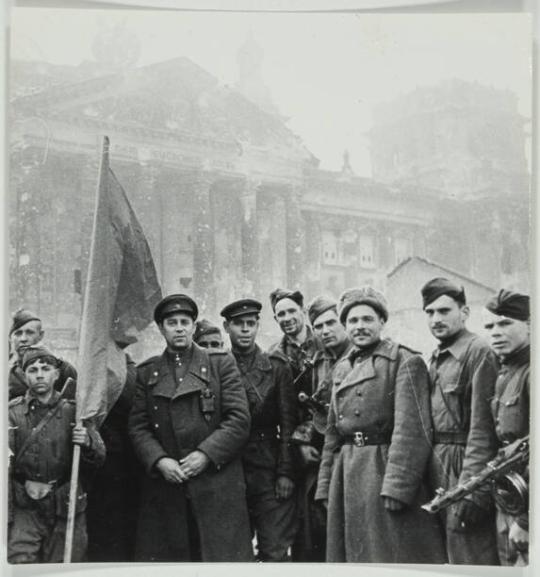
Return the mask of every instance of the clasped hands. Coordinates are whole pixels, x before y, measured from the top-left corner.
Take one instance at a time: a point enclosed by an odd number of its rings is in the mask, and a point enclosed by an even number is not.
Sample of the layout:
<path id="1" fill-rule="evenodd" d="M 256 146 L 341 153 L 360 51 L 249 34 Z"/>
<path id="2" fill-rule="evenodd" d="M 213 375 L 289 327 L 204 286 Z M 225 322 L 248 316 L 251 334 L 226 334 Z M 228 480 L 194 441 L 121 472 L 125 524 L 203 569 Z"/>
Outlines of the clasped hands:
<path id="1" fill-rule="evenodd" d="M 199 450 L 195 450 L 179 461 L 169 457 L 163 457 L 157 462 L 156 467 L 168 482 L 180 484 L 200 474 L 206 469 L 210 462 L 209 457 L 203 452 Z"/>

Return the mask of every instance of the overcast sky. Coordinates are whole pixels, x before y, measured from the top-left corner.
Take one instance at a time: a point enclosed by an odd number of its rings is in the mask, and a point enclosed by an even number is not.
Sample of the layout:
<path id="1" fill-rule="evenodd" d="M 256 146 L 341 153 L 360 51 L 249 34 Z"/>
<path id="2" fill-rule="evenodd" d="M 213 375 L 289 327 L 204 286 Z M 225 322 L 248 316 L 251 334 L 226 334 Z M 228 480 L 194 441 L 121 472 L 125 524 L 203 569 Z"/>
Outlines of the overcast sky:
<path id="1" fill-rule="evenodd" d="M 390 100 L 419 86 L 436 84 L 447 78 L 459 78 L 515 92 L 519 99 L 519 110 L 526 118 L 531 116 L 531 24 L 529 15 L 515 14 L 408 14 L 257 14 L 31 9 L 13 9 L 11 21 L 11 57 L 74 65 L 93 59 L 92 42 L 99 30 L 121 21 L 140 43 L 139 65 L 184 56 L 193 60 L 226 84 L 234 84 L 237 77 L 236 53 L 251 33 L 264 51 L 263 77 L 280 112 L 289 119 L 288 126 L 303 139 L 306 145 L 321 161 L 321 168 L 341 169 L 343 150 L 349 148 L 352 167 L 358 175 L 370 176 L 370 167 L 367 137 L 373 104 Z"/>

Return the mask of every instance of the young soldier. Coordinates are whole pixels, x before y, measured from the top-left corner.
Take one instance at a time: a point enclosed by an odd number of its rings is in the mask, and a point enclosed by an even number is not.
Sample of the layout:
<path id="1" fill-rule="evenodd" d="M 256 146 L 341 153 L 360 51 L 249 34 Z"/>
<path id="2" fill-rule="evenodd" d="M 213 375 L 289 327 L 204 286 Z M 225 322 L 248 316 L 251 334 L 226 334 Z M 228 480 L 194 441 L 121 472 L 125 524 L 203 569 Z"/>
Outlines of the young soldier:
<path id="1" fill-rule="evenodd" d="M 253 299 L 242 299 L 229 304 L 220 312 L 224 319 L 224 328 L 229 336 L 233 353 L 242 377 L 249 401 L 252 423 L 248 443 L 243 452 L 242 459 L 246 478 L 248 507 L 252 529 L 257 537 L 258 559 L 275 562 L 288 560 L 288 550 L 294 539 L 297 527 L 296 511 L 294 495 L 294 469 L 290 438 L 296 423 L 296 409 L 297 401 L 292 383 L 292 375 L 286 359 L 279 353 L 264 353 L 256 343 L 262 304 Z"/>
<path id="2" fill-rule="evenodd" d="M 489 336 L 491 346 L 501 361 L 501 367 L 495 387 L 495 393 L 492 403 L 492 412 L 499 446 L 504 446 L 529 434 L 530 422 L 530 383 L 529 378 L 530 356 L 530 321 L 529 296 L 502 289 L 497 295 L 488 301 L 483 316 L 484 326 Z M 515 511 L 509 512 L 503 500 L 497 498 L 497 528 L 499 556 L 502 564 L 507 566 L 528 565 L 528 547 L 529 539 L 527 506 L 520 512 Z M 528 488 L 528 466 L 514 472 L 523 478 Z"/>
<path id="3" fill-rule="evenodd" d="M 339 358 L 347 353 L 351 347 L 350 340 L 337 314 L 337 301 L 320 295 L 314 299 L 308 307 L 308 316 L 315 336 L 323 345 L 322 350 L 317 350 L 313 358 L 312 383 L 313 399 L 316 408 L 312 409 L 306 420 L 297 427 L 293 439 L 298 448 L 302 470 L 302 482 L 299 488 L 300 527 L 295 544 L 295 561 L 324 561 L 326 540 L 326 513 L 320 503 L 314 501 L 321 452 L 323 444 L 332 387 L 332 370 Z"/>
<path id="4" fill-rule="evenodd" d="M 24 353 L 21 366 L 24 371 L 28 389 L 25 395 L 13 399 L 9 404 L 9 442 L 11 455 L 10 476 L 10 506 L 13 514 L 8 533 L 8 562 L 13 563 L 60 563 L 63 559 L 73 448 L 73 444 L 81 445 L 82 468 L 80 473 L 84 476 L 84 466 L 100 466 L 105 458 L 105 448 L 100 436 L 91 425 L 73 428 L 75 417 L 75 403 L 65 399 L 53 388 L 59 376 L 58 359 L 44 347 L 27 347 Z M 86 497 L 79 480 L 77 495 L 72 557 L 72 561 L 79 562 L 84 560 L 87 545 L 87 538 L 85 517 Z"/>
<path id="5" fill-rule="evenodd" d="M 201 319 L 196 322 L 196 327 L 193 339 L 196 344 L 204 348 L 215 348 L 220 349 L 224 347 L 223 339 L 220 328 L 206 319 Z"/>
<path id="6" fill-rule="evenodd" d="M 429 329 L 439 342 L 438 348 L 432 353 L 429 365 L 431 384 L 431 412 L 434 429 L 433 452 L 430 462 L 430 479 L 433 491 L 441 487 L 445 490 L 465 481 L 482 470 L 495 455 L 497 446 L 490 409 L 490 401 L 493 396 L 498 367 L 497 359 L 485 341 L 465 328 L 469 310 L 463 288 L 444 278 L 434 278 L 424 285 L 421 292 Z M 441 518 L 446 530 L 446 543 L 449 562 L 455 564 L 499 565 L 497 550 L 494 517 L 495 513 L 493 501 L 489 489 L 476 492 L 441 513 Z"/>
<path id="7" fill-rule="evenodd" d="M 370 287 L 347 290 L 340 298 L 340 317 L 355 347 L 334 367 L 332 394 L 316 496 L 327 504 L 328 512 L 327 538 L 327 562 L 415 563 L 441 563 L 446 559 L 437 519 L 422 511 L 420 507 L 428 495 L 424 482 L 430 451 L 431 433 L 429 407 L 429 390 L 427 369 L 420 355 L 397 343 L 380 337 L 389 314 L 384 296 Z"/>
<path id="8" fill-rule="evenodd" d="M 141 502 L 136 543 L 136 561 L 250 561 L 253 557 L 246 500 L 245 485 L 240 455 L 249 436 L 250 420 L 248 404 L 241 378 L 232 355 L 223 350 L 199 348 L 192 340 L 199 309 L 194 300 L 182 293 L 165 297 L 155 308 L 154 319 L 166 342 L 166 348 L 162 355 L 149 358 L 138 366 L 135 395 L 129 421 L 129 432 L 135 451 L 145 470 L 141 491 Z"/>
<path id="9" fill-rule="evenodd" d="M 37 315 L 26 309 L 20 309 L 13 314 L 12 325 L 9 333 L 10 351 L 8 383 L 9 389 L 9 399 L 24 395 L 27 389 L 26 379 L 21 365 L 24 352 L 28 347 L 40 344 L 44 336 L 44 332 L 41 321 Z M 57 359 L 59 375 L 55 386 L 57 390 L 61 390 L 67 379 L 71 377 L 76 382 L 77 372 L 72 365 L 65 360 Z M 74 398 L 75 392 L 75 382 L 65 393 L 65 398 Z"/>

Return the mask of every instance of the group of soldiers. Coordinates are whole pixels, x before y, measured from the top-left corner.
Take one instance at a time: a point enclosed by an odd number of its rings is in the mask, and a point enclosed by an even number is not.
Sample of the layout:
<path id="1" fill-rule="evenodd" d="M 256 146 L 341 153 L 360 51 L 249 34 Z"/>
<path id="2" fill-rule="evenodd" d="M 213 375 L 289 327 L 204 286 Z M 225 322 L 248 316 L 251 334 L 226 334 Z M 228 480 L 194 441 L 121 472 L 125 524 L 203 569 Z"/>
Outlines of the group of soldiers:
<path id="1" fill-rule="evenodd" d="M 165 342 L 165 350 L 136 366 L 126 354 L 127 376 L 121 396 L 99 429 L 92 421 L 74 426 L 76 370 L 44 346 L 40 318 L 25 309 L 15 313 L 10 333 L 10 511 L 7 557 L 11 563 L 61 562 L 66 531 L 67 503 L 73 444 L 81 445 L 82 467 L 77 497 L 72 561 L 264 561 L 487 564 L 515 565 L 528 563 L 528 507 L 507 507 L 496 486 L 486 484 L 435 515 L 422 508 L 440 490 L 449 490 L 481 473 L 503 448 L 529 433 L 529 396 L 530 321 L 529 296 L 502 289 L 486 303 L 482 314 L 487 340 L 466 329 L 469 312 L 464 289 L 445 278 L 433 278 L 420 291 L 428 326 L 438 345 L 426 364 L 419 353 L 382 335 L 390 312 L 383 294 L 369 286 L 346 290 L 338 300 L 319 295 L 306 306 L 299 290 L 276 289 L 269 296 L 274 318 L 284 335 L 265 352 L 257 343 L 262 303 L 249 297 L 230 303 L 220 312 L 231 347 L 227 350 L 220 327 L 199 317 L 196 301 L 184 294 L 167 295 L 155 308 L 154 319 Z M 528 462 L 513 472 L 528 489 Z"/>

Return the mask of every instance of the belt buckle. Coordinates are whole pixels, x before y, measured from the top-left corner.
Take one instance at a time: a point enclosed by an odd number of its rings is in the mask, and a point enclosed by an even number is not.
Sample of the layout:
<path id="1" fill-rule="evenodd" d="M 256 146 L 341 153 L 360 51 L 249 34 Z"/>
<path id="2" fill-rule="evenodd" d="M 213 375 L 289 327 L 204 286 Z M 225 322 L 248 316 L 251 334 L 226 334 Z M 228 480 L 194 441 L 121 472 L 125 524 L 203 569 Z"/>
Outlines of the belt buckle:
<path id="1" fill-rule="evenodd" d="M 365 446 L 365 439 L 363 433 L 360 431 L 356 431 L 358 432 L 354 432 L 353 439 L 354 445 L 358 447 L 362 447 Z"/>

